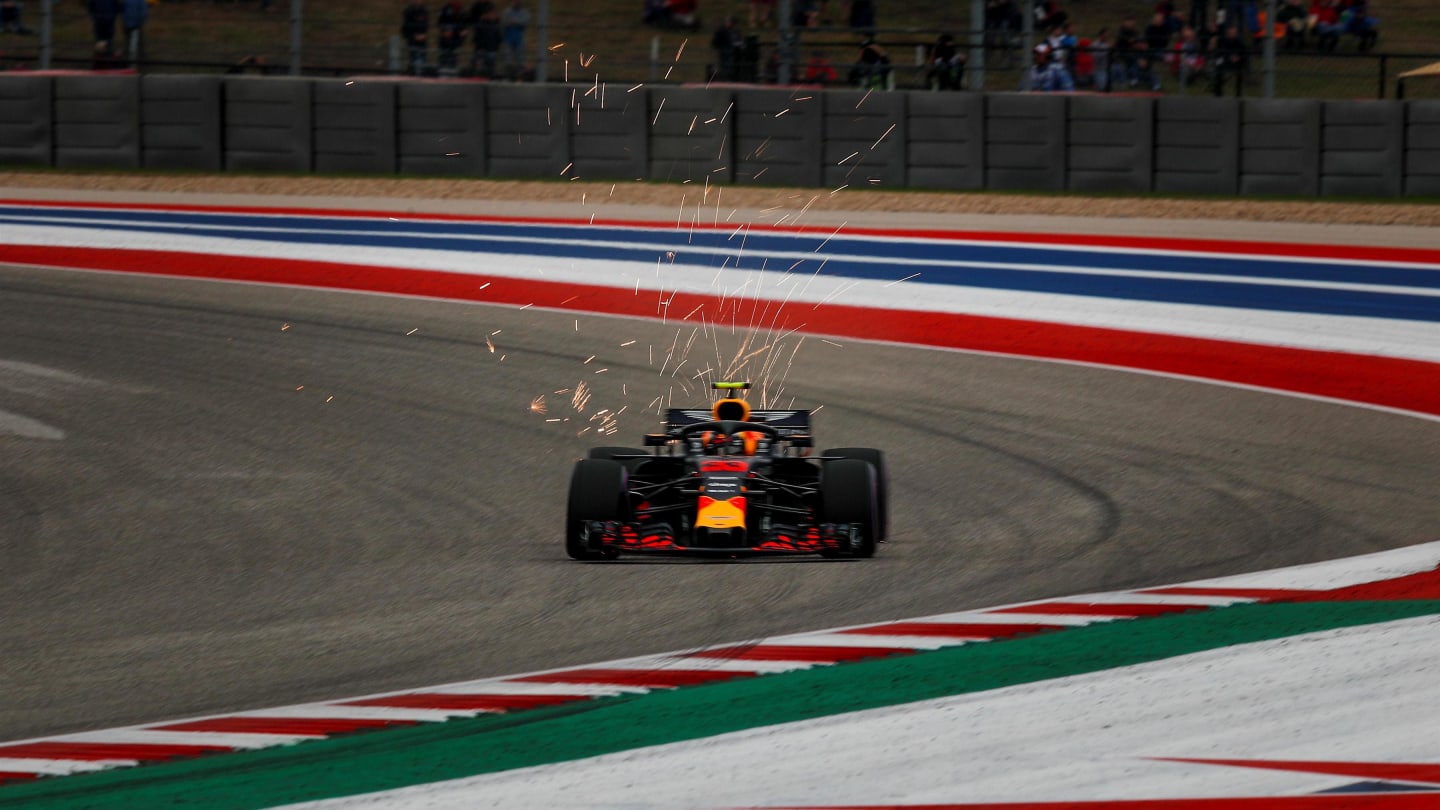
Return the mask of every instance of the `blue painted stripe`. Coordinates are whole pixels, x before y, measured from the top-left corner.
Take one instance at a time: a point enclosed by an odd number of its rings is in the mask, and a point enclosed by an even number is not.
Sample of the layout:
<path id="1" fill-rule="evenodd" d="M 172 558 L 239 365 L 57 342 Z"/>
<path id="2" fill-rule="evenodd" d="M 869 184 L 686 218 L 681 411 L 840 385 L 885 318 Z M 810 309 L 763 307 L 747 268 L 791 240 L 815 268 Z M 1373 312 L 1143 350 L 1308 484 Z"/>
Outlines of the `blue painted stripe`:
<path id="1" fill-rule="evenodd" d="M 1325 264 L 1303 261 L 1260 261 L 1214 257 L 1139 255 L 1042 248 L 967 245 L 942 242 L 907 243 L 878 240 L 830 240 L 823 253 L 797 249 L 800 244 L 818 245 L 824 238 L 780 235 L 746 239 L 743 256 L 726 234 L 697 231 L 693 243 L 685 232 L 562 226 L 539 226 L 480 223 L 349 222 L 335 219 L 179 214 L 150 217 L 138 222 L 131 212 L 81 211 L 69 219 L 103 219 L 108 224 L 74 222 L 79 227 L 289 243 L 451 251 L 654 264 L 659 249 L 673 250 L 677 264 L 708 267 L 735 266 L 740 256 L 740 269 L 786 270 L 797 260 L 772 254 L 779 249 L 810 254 L 796 273 L 814 273 L 822 261 L 825 276 L 895 282 L 922 270 L 917 282 L 958 286 L 1141 301 L 1440 322 L 1440 296 L 1394 291 L 1339 289 L 1304 286 L 1303 281 L 1415 287 L 1440 291 L 1440 274 L 1433 270 Z M 1117 257 L 1144 263 L 1129 269 L 1171 273 L 1202 273 L 1247 279 L 1245 284 L 1216 279 L 1161 278 L 1089 274 L 1080 260 L 1114 270 Z M 990 262 L 1043 265 L 1052 269 L 1025 270 L 1001 266 L 954 266 L 942 262 Z M 29 217 L 0 217 L 0 223 L 33 224 Z M 535 241 L 547 238 L 583 239 L 593 244 Z M 883 260 L 903 258 L 933 263 L 894 265 Z M 431 225 L 426 234 L 416 234 L 415 224 Z M 649 245 L 635 243 L 645 236 L 657 241 Z M 1281 280 L 1301 284 L 1263 283 Z"/>

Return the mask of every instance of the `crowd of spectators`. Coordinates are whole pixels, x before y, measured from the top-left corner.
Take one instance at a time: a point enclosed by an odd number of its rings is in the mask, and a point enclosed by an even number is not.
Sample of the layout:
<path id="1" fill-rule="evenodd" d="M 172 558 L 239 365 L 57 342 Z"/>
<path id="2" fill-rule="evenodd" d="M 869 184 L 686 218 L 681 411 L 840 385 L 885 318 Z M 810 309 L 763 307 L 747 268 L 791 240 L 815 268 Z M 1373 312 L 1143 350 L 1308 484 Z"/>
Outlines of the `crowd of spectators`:
<path id="1" fill-rule="evenodd" d="M 410 75 L 473 76 L 493 79 L 524 80 L 533 77 L 533 68 L 525 57 L 526 32 L 532 21 L 524 0 L 510 0 L 501 7 L 490 0 L 475 0 L 467 10 L 459 0 L 444 0 L 435 18 L 435 63 L 430 62 L 431 16 L 425 0 L 409 0 L 402 13 L 400 35 L 407 49 L 407 64 Z M 472 43 L 471 56 L 463 67 L 461 58 L 467 39 Z"/>
<path id="2" fill-rule="evenodd" d="M 1045 38 L 1033 53 L 1034 65 L 1022 75 L 1021 90 L 1044 91 L 1069 88 L 1099 91 L 1163 91 L 1167 81 L 1183 89 L 1205 80 L 1217 95 L 1230 83 L 1243 82 L 1250 69 L 1250 54 L 1270 36 L 1289 50 L 1314 49 L 1324 52 L 1335 50 L 1343 36 L 1354 36 L 1359 50 L 1372 49 L 1378 37 L 1379 21 L 1369 13 L 1368 0 L 1280 0 L 1274 21 L 1267 20 L 1263 0 L 1212 0 L 1192 0 L 1187 16 L 1173 0 L 1157 1 L 1143 28 L 1134 16 L 1120 21 L 1114 32 L 1103 26 L 1090 39 L 1075 36 L 1071 17 L 1052 0 L 1033 0 L 1034 31 Z M 985 47 L 1005 53 L 1014 49 L 1025 20 L 1015 0 L 987 0 Z"/>

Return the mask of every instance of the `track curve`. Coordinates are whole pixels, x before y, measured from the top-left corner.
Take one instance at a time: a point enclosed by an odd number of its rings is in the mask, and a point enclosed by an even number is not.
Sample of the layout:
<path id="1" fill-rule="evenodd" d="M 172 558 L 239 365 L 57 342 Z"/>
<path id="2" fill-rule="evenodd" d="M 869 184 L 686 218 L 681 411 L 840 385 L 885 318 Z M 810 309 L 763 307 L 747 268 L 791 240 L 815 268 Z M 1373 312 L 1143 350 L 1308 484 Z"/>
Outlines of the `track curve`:
<path id="1" fill-rule="evenodd" d="M 808 341 L 788 375 L 786 393 L 801 407 L 818 407 L 817 434 L 824 445 L 875 444 L 892 455 L 893 539 L 873 561 L 575 564 L 564 559 L 558 533 L 570 461 L 597 439 L 575 435 L 597 408 L 628 406 L 612 443 L 653 426 L 646 405 L 671 387 L 648 348 L 669 346 L 677 331 L 659 323 L 340 293 L 0 267 L 0 559 L 4 559 L 0 740 L 296 702 L 602 660 L 690 646 L 1065 594 L 1219 575 L 1365 552 L 1434 539 L 1440 506 L 1434 498 L 1440 424 L 1383 412 L 1126 372 L 872 344 Z M 582 380 L 594 399 L 582 415 L 569 402 Z M 544 394 L 549 414 L 529 409 Z"/>

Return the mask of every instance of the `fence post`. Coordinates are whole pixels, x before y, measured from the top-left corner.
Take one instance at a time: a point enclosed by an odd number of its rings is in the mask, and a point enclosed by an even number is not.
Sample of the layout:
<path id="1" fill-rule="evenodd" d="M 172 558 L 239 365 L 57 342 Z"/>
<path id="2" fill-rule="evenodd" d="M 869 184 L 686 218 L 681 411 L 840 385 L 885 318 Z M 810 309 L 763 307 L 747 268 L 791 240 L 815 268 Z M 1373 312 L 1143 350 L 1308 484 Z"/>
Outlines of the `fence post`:
<path id="1" fill-rule="evenodd" d="M 289 75 L 298 77 L 301 73 L 302 55 L 303 1 L 304 0 L 291 0 L 290 9 L 290 52 Z"/>
<path id="2" fill-rule="evenodd" d="M 985 5 L 983 0 L 972 0 L 971 7 L 971 26 L 972 32 L 969 62 L 966 72 L 970 78 L 969 89 L 976 91 L 984 91 L 986 70 L 985 57 Z"/>

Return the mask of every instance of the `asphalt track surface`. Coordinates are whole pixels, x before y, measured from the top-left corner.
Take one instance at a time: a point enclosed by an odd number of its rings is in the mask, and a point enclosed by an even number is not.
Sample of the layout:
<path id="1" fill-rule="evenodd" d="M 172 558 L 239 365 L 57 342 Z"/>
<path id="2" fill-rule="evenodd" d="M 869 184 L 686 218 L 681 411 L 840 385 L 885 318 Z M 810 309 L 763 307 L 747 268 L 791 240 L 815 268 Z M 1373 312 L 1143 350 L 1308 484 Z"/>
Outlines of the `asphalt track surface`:
<path id="1" fill-rule="evenodd" d="M 677 328 L 653 322 L 283 288 L 0 267 L 0 717 L 0 740 L 333 698 L 1059 595 L 1179 581 L 1343 556 L 1437 539 L 1440 501 L 1434 498 L 1440 423 L 1354 407 L 1119 371 L 883 345 L 807 340 L 786 373 L 786 403 L 815 408 L 820 444 L 882 446 L 892 465 L 892 540 L 873 561 L 660 561 L 578 564 L 563 557 L 560 529 L 570 462 L 593 444 L 625 444 L 657 423 L 647 404 L 673 384 L 649 349 L 670 346 Z M 576 436 L 596 409 L 626 406 L 617 437 Z M 594 391 L 583 415 L 561 391 L 583 381 Z M 548 414 L 528 407 L 545 394 Z"/>

